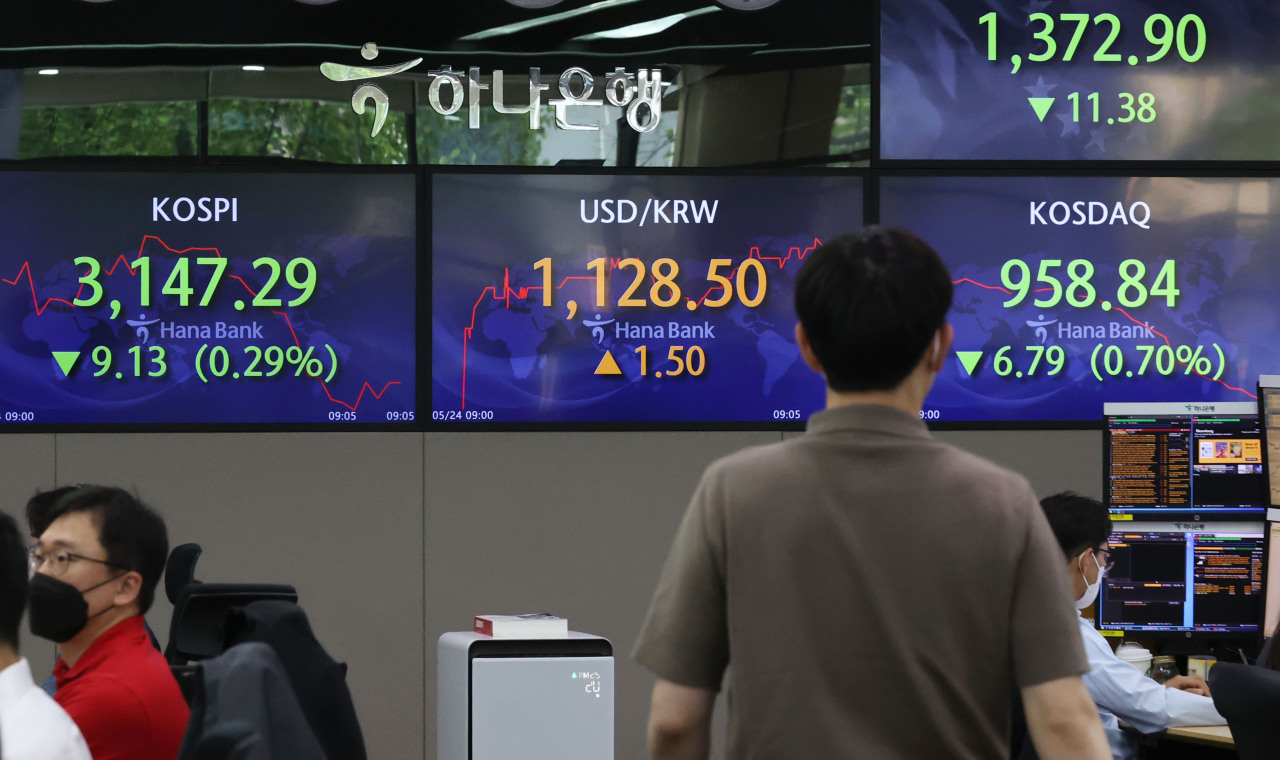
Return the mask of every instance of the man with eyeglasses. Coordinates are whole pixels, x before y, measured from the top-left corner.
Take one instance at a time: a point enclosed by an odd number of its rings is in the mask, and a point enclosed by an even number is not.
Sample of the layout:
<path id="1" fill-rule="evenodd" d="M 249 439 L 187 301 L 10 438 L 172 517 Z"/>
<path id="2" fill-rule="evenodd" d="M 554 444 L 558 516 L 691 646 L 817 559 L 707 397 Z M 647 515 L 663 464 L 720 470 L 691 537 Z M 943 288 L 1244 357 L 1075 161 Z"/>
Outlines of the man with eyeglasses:
<path id="1" fill-rule="evenodd" d="M 1163 685 L 1144 675 L 1131 665 L 1117 658 L 1108 642 L 1088 621 L 1080 617 L 1080 630 L 1091 670 L 1082 677 L 1086 688 L 1097 705 L 1115 759 L 1124 760 L 1138 757 L 1138 738 L 1133 734 L 1122 730 L 1118 724 L 1121 719 L 1141 733 L 1151 733 L 1177 726 L 1202 725 L 1226 725 L 1226 720 L 1215 710 L 1206 682 L 1198 676 L 1175 676 Z M 1085 610 L 1097 599 L 1102 579 L 1113 564 L 1107 547 L 1112 524 L 1107 508 L 1099 501 L 1070 492 L 1064 492 L 1042 499 L 1041 505 L 1064 554 L 1077 610 Z"/>
<path id="2" fill-rule="evenodd" d="M 141 617 L 151 605 L 168 556 L 167 528 L 157 514 L 122 489 L 98 486 L 64 488 L 52 498 L 38 493 L 27 513 L 37 540 L 30 550 L 30 627 L 33 634 L 59 643 L 60 658 L 54 669 L 57 685 L 55 699 L 78 725 L 95 760 L 175 760 L 190 713 L 166 661 L 151 643 Z"/>

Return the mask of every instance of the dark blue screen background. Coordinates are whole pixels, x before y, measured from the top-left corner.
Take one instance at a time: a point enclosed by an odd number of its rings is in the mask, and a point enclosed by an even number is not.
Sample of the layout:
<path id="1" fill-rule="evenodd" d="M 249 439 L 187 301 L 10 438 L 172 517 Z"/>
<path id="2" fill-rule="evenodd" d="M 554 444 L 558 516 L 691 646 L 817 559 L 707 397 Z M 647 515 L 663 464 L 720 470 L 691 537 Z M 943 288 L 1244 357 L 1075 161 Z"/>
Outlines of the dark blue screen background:
<path id="1" fill-rule="evenodd" d="M 890 176 L 881 178 L 881 218 L 884 224 L 907 226 L 935 246 L 949 267 L 956 285 L 951 321 L 956 331 L 954 350 L 984 352 L 972 377 L 953 353 L 924 406 L 941 422 L 1100 421 L 1104 402 L 1171 402 L 1252 401 L 1259 374 L 1280 373 L 1280 235 L 1271 205 L 1280 197 L 1280 180 L 1161 177 L 946 177 Z M 1010 258 L 1026 261 L 1034 284 L 1042 259 L 1061 259 L 1063 266 L 1049 270 L 1068 286 L 1067 262 L 1085 258 L 1097 269 L 1090 280 L 1098 295 L 1092 307 L 1068 306 L 1064 298 L 1053 308 L 1036 308 L 1033 298 L 1050 299 L 1045 293 L 1030 294 L 1019 305 L 1004 307 L 1011 294 L 1002 288 L 1001 269 Z M 1131 224 L 1074 225 L 1074 215 L 1063 225 L 1031 223 L 1030 202 L 1045 202 L 1044 218 L 1050 203 L 1101 202 L 1112 213 L 1117 201 L 1127 209 L 1140 200 L 1151 208 L 1150 230 Z M 1150 287 L 1163 261 L 1176 260 L 1178 295 L 1172 308 L 1163 296 L 1148 298 L 1142 307 L 1120 309 L 1116 295 L 1122 281 L 1117 270 L 1126 258 L 1145 262 L 1144 284 Z M 1153 360 L 1142 376 L 1140 345 L 1201 348 L 1218 380 L 1206 379 L 1177 362 L 1168 376 L 1158 373 Z M 1031 346 L 1059 346 L 1067 359 L 1061 373 L 1049 376 L 1043 363 L 1034 376 L 997 376 L 994 353 L 1004 346 L 1018 372 L 1030 369 Z M 1093 373 L 1093 350 L 1098 346 L 1117 346 L 1124 358 L 1118 374 Z M 1113 324 L 1130 329 L 1139 322 L 1152 326 L 1152 336 L 1113 337 Z M 1084 328 L 1105 330 L 1104 339 L 1085 335 Z M 1117 302 L 1111 311 L 1101 309 L 1102 300 Z"/>
<path id="2" fill-rule="evenodd" d="M 862 177 L 470 175 L 437 174 L 433 177 L 432 282 L 432 411 L 436 422 L 605 423 L 800 422 L 824 404 L 823 383 L 802 361 L 794 339 L 793 280 L 803 255 L 818 241 L 862 225 L 863 182 Z M 673 307 L 596 307 L 596 285 L 586 263 L 598 257 L 621 258 L 631 256 L 649 265 L 663 257 L 678 261 L 681 298 Z M 755 249 L 767 276 L 767 295 L 760 305 L 748 309 L 735 298 L 728 306 L 688 311 L 686 295 L 698 299 L 707 293 L 709 259 L 731 258 L 735 267 Z M 630 199 L 642 215 L 646 202 L 679 199 L 717 204 L 715 222 L 690 223 L 600 223 L 593 210 L 598 199 Z M 671 345 L 702 346 L 707 367 L 699 377 L 654 377 L 656 371 L 669 372 L 668 351 Z M 715 338 L 638 338 L 619 332 L 621 325 L 669 326 L 711 327 Z M 609 278 L 607 304 L 616 304 L 634 278 L 632 270 L 614 269 Z M 553 306 L 542 306 L 542 274 L 532 266 L 545 256 L 553 260 Z M 604 377 L 593 374 L 606 350 L 616 359 L 623 376 Z M 648 376 L 641 377 L 637 347 L 648 351 Z M 635 293 L 649 302 L 651 277 Z M 566 304 L 571 298 L 580 306 L 572 320 Z M 581 219 L 584 199 L 589 220 Z"/>
<path id="3" fill-rule="evenodd" d="M 415 411 L 415 187 L 412 175 L 131 172 L 0 172 L 0 352 L 0 408 L 8 422 L 63 424 L 301 424 L 341 422 L 386 423 L 388 414 Z M 273 377 L 231 377 L 250 370 L 248 346 L 311 349 L 329 374 L 332 347 L 339 368 L 328 381 L 295 375 L 292 363 Z M 237 198 L 237 221 L 176 221 L 173 198 Z M 307 257 L 318 268 L 315 295 L 293 309 L 286 304 L 300 292 L 288 285 L 283 268 L 295 257 Z M 72 265 L 78 256 L 93 256 L 101 265 L 104 297 L 92 307 L 71 307 L 87 267 Z M 256 327 L 262 337 L 198 338 L 164 337 L 165 325 L 215 327 L 219 324 Z M 181 307 L 178 296 L 161 294 L 178 257 L 191 258 L 191 305 Z M 251 266 L 258 257 L 276 258 L 283 270 L 270 294 L 283 299 L 279 307 L 252 306 L 253 293 L 266 285 L 268 270 Z M 225 346 L 229 362 L 224 378 L 213 377 L 204 356 L 206 383 L 199 379 L 195 360 L 202 344 Z M 198 307 L 212 269 L 196 265 L 195 258 L 220 255 L 230 262 L 210 305 Z M 151 306 L 141 306 L 140 281 L 125 264 L 141 253 L 151 258 Z M 113 367 L 98 378 L 91 350 L 104 345 L 114 353 Z M 50 353 L 76 350 L 82 355 L 66 377 Z M 162 347 L 167 371 L 162 377 L 146 377 L 154 347 Z M 172 220 L 153 219 L 153 198 L 171 198 L 162 208 Z M 144 377 L 135 377 L 132 346 L 142 347 Z M 111 300 L 120 301 L 120 313 L 112 319 Z M 145 333 L 127 321 L 146 322 Z"/>
<path id="4" fill-rule="evenodd" d="M 1162 159 L 1239 160 L 1280 158 L 1280 102 L 1273 84 L 1280 75 L 1280 5 L 1270 0 L 1232 0 L 1225 2 L 1174 0 L 886 0 L 881 4 L 880 157 L 885 159 L 1108 160 Z M 1159 49 L 1148 42 L 1143 26 L 1153 14 L 1165 14 L 1176 24 L 1189 13 L 1200 16 L 1207 32 L 1203 57 L 1194 63 L 1185 62 L 1174 45 L 1160 61 L 1145 61 Z M 1107 124 L 1107 120 L 1124 118 L 1119 92 L 1154 94 L 1155 121 Z M 1053 35 L 1058 51 L 1053 59 L 1039 63 L 1028 60 L 1028 54 L 1045 52 L 1045 44 L 1032 38 L 1042 23 L 1027 24 L 1030 13 L 1043 12 L 1056 19 Z M 1097 62 L 1092 59 L 1110 33 L 1110 26 L 1092 24 L 1093 17 L 1110 12 L 1121 22 L 1121 32 L 1107 52 L 1122 54 L 1123 61 Z M 1060 20 L 1060 13 L 1088 13 L 1091 20 L 1071 62 L 1062 60 L 1077 24 Z M 988 30 L 978 19 L 992 11 L 997 12 L 997 61 L 988 60 Z M 1031 96 L 1056 98 L 1042 123 L 1027 100 Z M 1075 121 L 1067 95 L 1079 92 L 1081 117 Z M 1087 97 L 1099 92 L 1099 120 L 1094 123 Z M 1015 74 L 1010 59 L 1016 52 L 1023 62 Z M 1126 62 L 1131 54 L 1139 56 L 1136 66 Z"/>

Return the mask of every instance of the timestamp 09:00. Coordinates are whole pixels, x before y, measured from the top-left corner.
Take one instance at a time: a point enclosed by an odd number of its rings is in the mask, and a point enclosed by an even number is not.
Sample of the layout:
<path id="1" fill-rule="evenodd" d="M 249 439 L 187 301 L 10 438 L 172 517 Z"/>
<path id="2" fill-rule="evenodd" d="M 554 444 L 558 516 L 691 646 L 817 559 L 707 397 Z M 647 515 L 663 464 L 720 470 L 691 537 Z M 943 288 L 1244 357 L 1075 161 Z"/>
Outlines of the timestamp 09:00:
<path id="1" fill-rule="evenodd" d="M 491 410 L 446 410 L 444 411 L 432 411 L 432 421 L 492 421 L 495 413 Z"/>

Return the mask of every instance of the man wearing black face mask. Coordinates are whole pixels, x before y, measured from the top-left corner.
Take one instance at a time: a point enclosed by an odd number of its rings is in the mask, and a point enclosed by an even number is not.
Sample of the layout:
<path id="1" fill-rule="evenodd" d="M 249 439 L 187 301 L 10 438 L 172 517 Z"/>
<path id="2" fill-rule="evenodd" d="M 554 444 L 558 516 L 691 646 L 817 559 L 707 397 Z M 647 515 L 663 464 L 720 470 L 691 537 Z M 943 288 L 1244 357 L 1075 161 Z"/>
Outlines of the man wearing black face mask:
<path id="1" fill-rule="evenodd" d="M 41 510 L 38 534 L 31 556 L 30 628 L 35 635 L 58 642 L 61 656 L 54 671 L 57 681 L 56 700 L 80 727 L 95 760 L 174 760 L 190 713 L 163 656 L 150 644 L 141 615 L 150 607 L 168 552 L 167 534 L 162 518 L 122 489 L 86 485 L 66 491 Z"/>
<path id="2" fill-rule="evenodd" d="M 1145 676 L 1130 664 L 1119 660 L 1108 643 L 1089 621 L 1079 618 L 1079 626 L 1091 670 L 1082 677 L 1085 687 L 1097 705 L 1115 760 L 1134 760 L 1140 755 L 1138 738 L 1118 725 L 1121 719 L 1141 733 L 1159 732 L 1173 726 L 1206 725 L 1223 725 L 1227 722 L 1216 710 L 1203 678 L 1178 675 L 1163 684 Z M 1044 498 L 1041 505 L 1066 559 L 1066 569 L 1072 585 L 1076 609 L 1085 610 L 1096 600 L 1105 574 L 1111 563 L 1109 544 L 1111 522 L 1107 508 L 1097 500 L 1070 492 L 1064 492 Z"/>

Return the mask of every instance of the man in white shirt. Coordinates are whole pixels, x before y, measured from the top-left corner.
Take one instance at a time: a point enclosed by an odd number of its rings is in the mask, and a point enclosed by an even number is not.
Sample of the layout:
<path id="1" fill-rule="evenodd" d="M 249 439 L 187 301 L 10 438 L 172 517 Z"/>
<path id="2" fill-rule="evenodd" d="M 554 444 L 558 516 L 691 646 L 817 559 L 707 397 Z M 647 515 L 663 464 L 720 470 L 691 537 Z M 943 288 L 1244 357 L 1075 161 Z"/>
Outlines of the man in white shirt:
<path id="1" fill-rule="evenodd" d="M 18 630 L 28 596 L 28 553 L 14 520 L 0 512 L 0 757 L 4 760 L 91 760 L 87 745 L 77 726 L 59 705 L 34 683 L 28 661 L 18 655 Z"/>
<path id="2" fill-rule="evenodd" d="M 1086 688 L 1097 705 L 1112 752 L 1117 760 L 1129 760 L 1138 756 L 1137 736 L 1120 728 L 1119 719 L 1143 734 L 1178 726 L 1203 725 L 1226 725 L 1226 720 L 1215 709 L 1206 684 L 1199 676 L 1175 676 L 1163 685 L 1142 674 L 1132 665 L 1118 659 L 1106 639 L 1082 616 L 1078 622 L 1091 671 L 1082 676 Z M 1089 607 L 1097 597 L 1103 576 L 1111 563 L 1108 548 L 1111 523 L 1107 508 L 1099 501 L 1065 491 L 1043 499 L 1041 503 L 1051 527 L 1066 557 L 1066 567 L 1079 611 Z"/>

